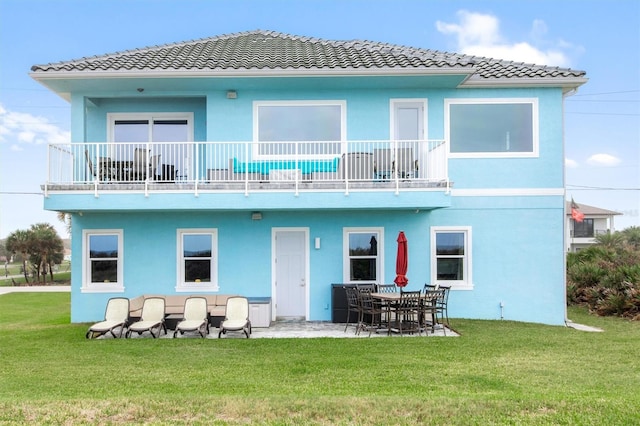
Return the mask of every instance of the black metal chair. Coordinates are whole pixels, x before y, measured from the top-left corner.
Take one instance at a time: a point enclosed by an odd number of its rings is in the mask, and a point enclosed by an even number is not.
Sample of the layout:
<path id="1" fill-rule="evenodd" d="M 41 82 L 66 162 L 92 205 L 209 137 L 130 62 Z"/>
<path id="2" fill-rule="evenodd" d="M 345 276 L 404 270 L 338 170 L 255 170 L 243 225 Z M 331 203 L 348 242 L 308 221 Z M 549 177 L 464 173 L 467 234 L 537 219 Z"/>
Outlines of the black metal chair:
<path id="1" fill-rule="evenodd" d="M 401 336 L 406 332 L 413 334 L 415 332 L 421 333 L 422 328 L 420 323 L 421 309 L 421 291 L 404 291 L 401 289 L 399 302 L 396 308 L 396 325 Z"/>
<path id="2" fill-rule="evenodd" d="M 444 290 L 444 293 L 442 297 L 438 299 L 437 304 L 441 314 L 441 318 L 449 327 L 449 321 L 447 305 L 448 307 L 448 300 L 451 287 L 447 285 L 438 285 L 424 284 L 424 292 L 431 291 L 438 289 Z"/>
<path id="3" fill-rule="evenodd" d="M 361 310 L 361 315 L 357 329 L 355 334 L 359 334 L 363 330 L 369 330 L 369 337 L 374 329 L 377 330 L 383 326 L 381 320 L 383 312 L 387 312 L 383 308 L 380 300 L 373 298 L 371 288 L 358 288 L 358 294 Z"/>
<path id="4" fill-rule="evenodd" d="M 356 330 L 356 335 L 358 330 L 358 326 L 360 323 L 362 315 L 362 311 L 359 300 L 358 295 L 358 289 L 354 286 L 344 286 L 345 291 L 347 299 L 347 315 L 345 327 L 345 333 L 350 323 L 351 313 L 356 311 L 357 315 Z"/>

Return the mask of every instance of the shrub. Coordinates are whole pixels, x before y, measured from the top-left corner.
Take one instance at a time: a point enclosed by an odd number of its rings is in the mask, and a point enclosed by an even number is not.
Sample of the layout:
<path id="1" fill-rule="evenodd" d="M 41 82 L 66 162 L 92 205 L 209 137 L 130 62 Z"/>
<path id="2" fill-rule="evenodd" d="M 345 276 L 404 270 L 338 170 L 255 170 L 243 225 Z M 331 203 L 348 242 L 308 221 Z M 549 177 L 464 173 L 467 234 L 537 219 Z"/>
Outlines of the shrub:
<path id="1" fill-rule="evenodd" d="M 587 306 L 590 311 L 599 315 L 612 315 L 640 319 L 640 250 L 634 240 L 625 239 L 628 235 L 635 238 L 635 233 L 616 233 L 609 238 L 598 239 L 600 243 L 577 253 L 569 253 L 567 259 L 567 299 L 570 304 Z"/>

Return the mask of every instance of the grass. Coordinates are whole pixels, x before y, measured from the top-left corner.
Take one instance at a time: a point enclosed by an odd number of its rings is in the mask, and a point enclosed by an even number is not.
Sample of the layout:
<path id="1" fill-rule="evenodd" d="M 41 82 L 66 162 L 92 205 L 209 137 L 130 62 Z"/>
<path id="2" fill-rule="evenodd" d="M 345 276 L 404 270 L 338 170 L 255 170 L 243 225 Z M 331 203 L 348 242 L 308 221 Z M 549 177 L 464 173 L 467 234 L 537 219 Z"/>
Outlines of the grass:
<path id="1" fill-rule="evenodd" d="M 46 275 L 46 284 L 40 276 L 39 281 L 35 281 L 31 275 L 29 278 L 29 283 L 26 284 L 24 276 L 22 274 L 22 263 L 14 263 L 8 264 L 6 270 L 2 267 L 0 275 L 0 287 L 5 286 L 12 286 L 14 281 L 20 285 L 65 285 L 69 285 L 71 277 L 70 266 L 69 261 L 65 260 L 62 264 L 57 266 L 57 270 L 54 269 L 54 281 L 50 282 L 50 274 Z M 9 277 L 5 277 L 5 271 L 7 276 Z M 12 280 L 11 276 L 13 276 L 13 282 Z"/>
<path id="2" fill-rule="evenodd" d="M 294 339 L 179 339 L 85 340 L 86 324 L 69 324 L 69 293 L 15 293 L 0 296 L 0 424 L 249 424 L 465 424 L 584 424 L 588 425 L 639 424 L 640 408 L 640 324 L 620 319 L 592 317 L 578 308 L 569 311 L 573 321 L 603 328 L 605 333 L 586 333 L 567 328 L 503 321 L 453 320 L 453 327 L 463 334 L 460 338 Z"/>

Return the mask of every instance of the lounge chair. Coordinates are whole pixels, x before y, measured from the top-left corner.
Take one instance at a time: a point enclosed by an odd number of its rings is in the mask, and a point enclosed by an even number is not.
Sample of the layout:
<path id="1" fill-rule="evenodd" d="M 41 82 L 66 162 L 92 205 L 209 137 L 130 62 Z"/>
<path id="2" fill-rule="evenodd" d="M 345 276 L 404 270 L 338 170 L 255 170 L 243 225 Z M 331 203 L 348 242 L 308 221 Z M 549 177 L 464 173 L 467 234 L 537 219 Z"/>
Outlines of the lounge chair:
<path id="1" fill-rule="evenodd" d="M 117 297 L 119 298 L 111 298 L 107 303 L 104 320 L 95 324 L 90 327 L 86 334 L 86 339 L 95 338 L 110 332 L 114 338 L 118 337 L 122 337 L 123 331 L 128 321 L 129 311 L 129 299 Z M 117 336 L 115 330 L 118 328 L 119 332 Z"/>
<path id="2" fill-rule="evenodd" d="M 243 331 L 248 339 L 251 332 L 251 324 L 249 318 L 249 307 L 248 298 L 236 296 L 235 297 L 231 297 L 227 300 L 225 316 L 224 320 L 221 322 L 218 337 L 219 338 L 228 331 Z"/>
<path id="3" fill-rule="evenodd" d="M 209 333 L 208 318 L 207 299 L 203 297 L 190 297 L 185 300 L 184 311 L 184 319 L 178 323 L 172 337 L 177 338 L 178 331 L 182 335 L 186 332 L 198 331 L 203 339 Z"/>
<path id="4" fill-rule="evenodd" d="M 158 297 L 151 297 L 145 299 L 143 304 L 141 318 L 140 320 L 130 325 L 127 332 L 126 337 L 129 338 L 132 332 L 137 332 L 140 336 L 144 331 L 149 331 L 153 338 L 159 337 L 163 329 L 166 335 L 166 327 L 164 322 L 165 314 L 165 299 Z M 154 334 L 154 329 L 157 329 L 157 334 Z"/>

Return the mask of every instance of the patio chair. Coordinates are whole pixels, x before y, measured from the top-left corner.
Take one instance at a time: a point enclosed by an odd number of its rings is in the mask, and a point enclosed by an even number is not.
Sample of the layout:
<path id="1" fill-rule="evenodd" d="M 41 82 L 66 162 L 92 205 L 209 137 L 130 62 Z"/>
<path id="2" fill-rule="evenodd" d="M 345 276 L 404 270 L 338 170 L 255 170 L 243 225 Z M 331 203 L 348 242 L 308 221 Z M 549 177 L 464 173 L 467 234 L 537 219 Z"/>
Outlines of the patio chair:
<path id="1" fill-rule="evenodd" d="M 361 321 L 362 311 L 358 297 L 358 291 L 356 287 L 352 286 L 344 286 L 345 291 L 347 299 L 347 315 L 345 327 L 345 333 L 350 323 L 351 313 L 356 311 L 357 315 L 356 328 L 355 332 L 357 333 L 358 329 L 358 325 Z"/>
<path id="2" fill-rule="evenodd" d="M 134 153 L 134 157 L 131 168 L 131 180 L 142 181 L 146 180 L 148 178 L 153 179 L 157 172 L 159 166 L 160 154 L 149 156 L 149 152 L 147 149 L 135 148 Z"/>
<path id="3" fill-rule="evenodd" d="M 108 157 L 103 157 L 98 159 L 98 168 L 95 167 L 90 155 L 88 149 L 85 149 L 85 158 L 91 175 L 99 181 L 104 181 L 111 180 L 113 176 L 111 165 L 111 159 Z"/>
<path id="4" fill-rule="evenodd" d="M 203 297 L 190 297 L 185 300 L 183 320 L 177 324 L 173 337 L 177 337 L 178 331 L 182 335 L 186 332 L 190 332 L 197 331 L 204 338 L 209 332 L 209 327 L 207 303 L 207 299 Z"/>
<path id="5" fill-rule="evenodd" d="M 105 316 L 104 320 L 92 325 L 86 333 L 86 338 L 96 338 L 110 332 L 114 338 L 121 337 L 128 321 L 129 313 L 129 299 L 119 297 L 109 299 L 105 311 Z M 120 330 L 117 336 L 116 334 L 116 330 Z"/>
<path id="6" fill-rule="evenodd" d="M 379 180 L 390 180 L 393 176 L 393 167 L 392 150 L 388 148 L 382 149 L 373 149 L 374 165 L 374 170 L 375 178 Z"/>
<path id="7" fill-rule="evenodd" d="M 423 324 L 426 330 L 426 317 L 431 316 L 431 330 L 433 334 L 435 332 L 435 328 L 438 324 L 442 325 L 444 335 L 446 336 L 446 328 L 444 325 L 444 314 L 446 307 L 446 300 L 450 287 L 444 287 L 425 285 L 425 297 L 421 309 L 422 309 L 421 316 Z M 437 319 L 439 314 L 441 321 Z"/>
<path id="8" fill-rule="evenodd" d="M 448 299 L 451 287 L 448 285 L 438 285 L 424 284 L 424 292 L 431 291 L 439 289 L 442 289 L 444 292 L 443 296 L 437 300 L 437 305 L 440 311 L 441 315 L 441 319 L 449 326 L 448 309 Z"/>
<path id="9" fill-rule="evenodd" d="M 223 333 L 224 335 L 229 331 L 243 331 L 248 339 L 251 332 L 251 323 L 249 317 L 249 305 L 247 297 L 235 296 L 227 299 L 225 315 L 224 319 L 220 324 L 220 330 L 218 336 L 219 339 Z"/>
<path id="10" fill-rule="evenodd" d="M 140 336 L 144 331 L 149 331 L 153 338 L 159 337 L 163 329 L 166 335 L 167 332 L 164 320 L 165 316 L 165 299 L 160 297 L 152 297 L 144 299 L 140 321 L 134 323 L 129 326 L 126 337 L 130 338 L 132 332 L 137 332 Z M 154 334 L 154 329 L 157 329 L 157 334 Z"/>
<path id="11" fill-rule="evenodd" d="M 362 330 L 369 330 L 369 335 L 370 337 L 373 330 L 377 330 L 382 327 L 381 317 L 385 311 L 382 306 L 380 300 L 374 299 L 371 294 L 372 292 L 370 288 L 365 288 L 361 289 L 358 289 L 358 295 L 361 308 L 361 314 L 356 333 L 359 335 Z"/>
<path id="12" fill-rule="evenodd" d="M 387 324 L 387 326 L 394 320 L 393 316 L 395 311 L 396 311 L 395 307 L 397 303 L 393 301 L 381 301 L 381 306 L 385 313 L 383 322 Z M 399 287 L 395 284 L 376 284 L 376 291 L 379 293 L 397 293 Z"/>
<path id="13" fill-rule="evenodd" d="M 400 291 L 400 300 L 396 308 L 397 317 L 396 318 L 396 325 L 401 336 L 406 332 L 413 333 L 417 331 L 420 335 L 422 329 L 420 325 L 421 305 L 421 291 Z"/>
<path id="14" fill-rule="evenodd" d="M 397 157 L 395 161 L 395 171 L 400 179 L 408 179 L 417 177 L 418 165 L 418 161 L 414 159 L 413 152 L 413 148 L 397 148 Z"/>

